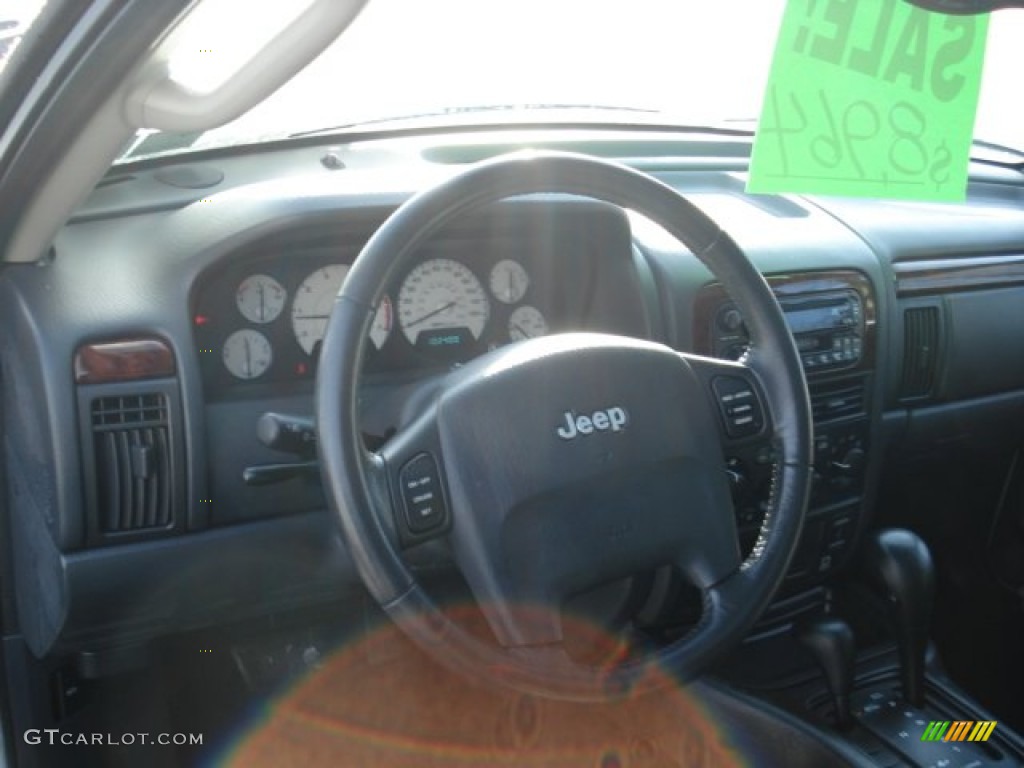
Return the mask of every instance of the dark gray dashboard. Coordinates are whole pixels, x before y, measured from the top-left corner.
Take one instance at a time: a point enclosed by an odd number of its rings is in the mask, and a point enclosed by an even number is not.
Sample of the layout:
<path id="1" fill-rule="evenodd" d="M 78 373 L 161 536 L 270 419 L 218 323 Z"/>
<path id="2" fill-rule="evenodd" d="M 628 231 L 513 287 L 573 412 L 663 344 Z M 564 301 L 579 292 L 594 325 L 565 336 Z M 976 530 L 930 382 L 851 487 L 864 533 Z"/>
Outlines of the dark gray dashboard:
<path id="1" fill-rule="evenodd" d="M 360 591 L 357 578 L 325 509 L 316 477 L 299 477 L 271 487 L 247 487 L 240 478 L 245 467 L 283 459 L 255 440 L 255 421 L 267 410 L 310 416 L 315 357 L 302 348 L 288 319 L 293 298 L 307 276 L 328 264 L 349 263 L 382 219 L 418 187 L 458 169 L 427 163 L 418 142 L 367 149 L 360 168 L 335 174 L 324 169 L 311 149 L 216 159 L 226 179 L 216 189 L 188 190 L 156 182 L 157 166 L 138 168 L 96 191 L 41 265 L 6 266 L 0 274 L 0 347 L 6 459 L 11 488 L 12 530 L 21 630 L 35 652 L 138 642 L 167 632 L 310 604 Z M 900 264 L 920 259 L 958 260 L 1024 255 L 1024 223 L 1018 180 L 979 174 L 965 206 L 934 206 L 747 196 L 731 159 L 714 166 L 666 160 L 655 172 L 715 218 L 765 274 L 814 280 L 817 273 L 843 271 L 860 275 L 872 291 L 877 353 L 869 370 L 857 372 L 865 393 L 859 418 L 871 448 L 864 489 L 838 508 L 822 509 L 822 531 L 849 516 L 862 527 L 892 434 L 907 430 L 912 413 L 951 404 L 964 408 L 996 397 L 1013 417 L 992 428 L 1020 431 L 1024 390 L 1024 281 L 1013 266 L 989 283 L 900 291 Z M 535 279 L 537 308 L 550 320 L 550 330 L 587 329 L 649 338 L 694 351 L 706 329 L 694 307 L 712 279 L 700 262 L 651 223 L 608 207 L 566 198 L 539 197 L 506 202 L 447 232 L 421 258 L 451 258 L 470 268 L 485 287 L 493 265 L 515 253 Z M 166 431 L 175 462 L 171 521 L 156 527 L 109 531 L 95 511 L 92 403 L 113 397 L 125 409 L 141 396 L 159 396 L 166 408 L 143 428 Z M 495 324 L 453 358 L 433 355 L 393 336 L 367 371 L 366 432 L 382 440 L 403 417 L 400 405 L 407 385 L 509 341 L 509 317 L 516 306 L 490 297 Z M 75 357 L 83 344 L 155 339 L 169 349 L 174 365 L 170 373 L 106 383 L 76 382 Z M 908 309 L 934 307 L 939 337 L 932 386 L 922 393 L 907 393 Z M 246 328 L 265 333 L 279 364 L 249 381 L 227 373 L 220 352 L 231 334 Z M 273 276 L 290 296 L 278 320 L 250 323 L 232 306 L 240 284 L 253 273 Z M 811 388 L 827 392 L 850 377 L 815 373 Z M 979 366 L 1001 353 L 981 387 L 972 383 Z"/>

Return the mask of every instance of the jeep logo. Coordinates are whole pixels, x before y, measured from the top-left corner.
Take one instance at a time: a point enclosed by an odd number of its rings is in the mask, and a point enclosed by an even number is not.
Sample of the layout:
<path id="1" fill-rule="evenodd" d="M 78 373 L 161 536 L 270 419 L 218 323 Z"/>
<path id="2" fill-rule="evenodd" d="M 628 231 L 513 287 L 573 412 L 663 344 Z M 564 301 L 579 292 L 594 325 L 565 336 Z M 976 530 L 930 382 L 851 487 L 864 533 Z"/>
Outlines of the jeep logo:
<path id="1" fill-rule="evenodd" d="M 589 435 L 595 432 L 604 432 L 608 431 L 617 432 L 621 431 L 628 424 L 628 415 L 625 409 L 620 407 L 612 407 L 605 410 L 599 410 L 589 415 L 577 415 L 569 410 L 564 413 L 565 425 L 557 428 L 556 432 L 559 437 L 565 440 L 575 439 L 579 435 Z"/>

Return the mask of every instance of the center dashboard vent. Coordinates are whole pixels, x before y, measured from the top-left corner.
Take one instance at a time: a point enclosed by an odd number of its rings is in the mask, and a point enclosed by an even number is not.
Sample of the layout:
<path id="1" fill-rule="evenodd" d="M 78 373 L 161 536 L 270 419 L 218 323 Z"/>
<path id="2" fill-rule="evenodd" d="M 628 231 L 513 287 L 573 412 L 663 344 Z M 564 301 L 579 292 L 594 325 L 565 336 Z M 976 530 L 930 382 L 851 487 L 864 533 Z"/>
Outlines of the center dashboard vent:
<path id="1" fill-rule="evenodd" d="M 144 393 L 131 395 L 98 397 L 92 401 L 90 416 L 95 466 L 96 494 L 99 527 L 104 534 L 168 527 L 172 521 L 173 456 L 168 403 L 166 395 L 159 393 Z"/>

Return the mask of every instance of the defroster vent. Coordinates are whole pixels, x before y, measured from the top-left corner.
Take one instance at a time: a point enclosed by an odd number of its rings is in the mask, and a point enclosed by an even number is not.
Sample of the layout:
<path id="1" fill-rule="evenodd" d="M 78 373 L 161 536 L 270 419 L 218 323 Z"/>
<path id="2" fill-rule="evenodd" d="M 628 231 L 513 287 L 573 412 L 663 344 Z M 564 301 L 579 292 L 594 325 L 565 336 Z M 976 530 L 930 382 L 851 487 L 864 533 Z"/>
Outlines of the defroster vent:
<path id="1" fill-rule="evenodd" d="M 172 489 L 173 477 L 171 436 L 168 401 L 163 393 L 97 397 L 91 402 L 91 421 L 96 477 L 97 522 L 102 533 L 115 533 L 167 527 L 172 523 Z"/>

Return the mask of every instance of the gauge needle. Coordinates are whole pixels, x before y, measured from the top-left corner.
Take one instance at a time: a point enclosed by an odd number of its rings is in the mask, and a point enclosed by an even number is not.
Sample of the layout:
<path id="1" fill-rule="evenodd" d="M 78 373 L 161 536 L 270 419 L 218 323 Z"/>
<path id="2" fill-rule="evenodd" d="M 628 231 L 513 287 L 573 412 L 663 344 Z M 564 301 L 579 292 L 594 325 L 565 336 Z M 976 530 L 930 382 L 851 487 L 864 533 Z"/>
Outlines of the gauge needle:
<path id="1" fill-rule="evenodd" d="M 411 322 L 405 324 L 406 329 L 416 326 L 437 315 L 457 305 L 455 301 L 451 301 Z"/>
<path id="2" fill-rule="evenodd" d="M 512 328 L 517 331 L 522 335 L 522 338 L 527 339 L 531 338 L 530 334 L 519 324 L 513 323 Z"/>
<path id="3" fill-rule="evenodd" d="M 265 322 L 265 287 L 261 282 L 259 285 L 260 307 L 260 320 Z"/>
<path id="4" fill-rule="evenodd" d="M 247 376 L 251 378 L 252 374 L 251 357 L 251 349 L 249 340 L 245 337 L 244 342 L 246 358 L 246 366 Z"/>

